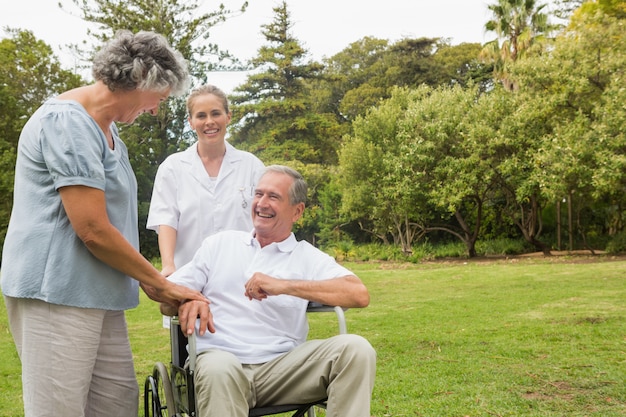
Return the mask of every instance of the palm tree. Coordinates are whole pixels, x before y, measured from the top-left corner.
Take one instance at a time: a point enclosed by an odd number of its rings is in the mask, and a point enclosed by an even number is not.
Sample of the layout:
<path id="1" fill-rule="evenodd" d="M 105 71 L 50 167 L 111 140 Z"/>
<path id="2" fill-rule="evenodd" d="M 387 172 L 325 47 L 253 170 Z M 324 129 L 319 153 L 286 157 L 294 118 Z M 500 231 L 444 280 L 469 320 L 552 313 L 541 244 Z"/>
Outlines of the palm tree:
<path id="1" fill-rule="evenodd" d="M 485 44 L 480 55 L 485 62 L 494 63 L 494 78 L 499 79 L 508 90 L 515 90 L 518 86 L 508 78 L 505 68 L 506 64 L 517 60 L 534 44 L 545 39 L 545 35 L 556 28 L 548 22 L 548 15 L 542 11 L 547 4 L 538 4 L 538 0 L 498 0 L 495 4 L 488 5 L 488 9 L 492 12 L 492 19 L 485 24 L 485 31 L 490 32 L 495 32 L 498 38 Z"/>

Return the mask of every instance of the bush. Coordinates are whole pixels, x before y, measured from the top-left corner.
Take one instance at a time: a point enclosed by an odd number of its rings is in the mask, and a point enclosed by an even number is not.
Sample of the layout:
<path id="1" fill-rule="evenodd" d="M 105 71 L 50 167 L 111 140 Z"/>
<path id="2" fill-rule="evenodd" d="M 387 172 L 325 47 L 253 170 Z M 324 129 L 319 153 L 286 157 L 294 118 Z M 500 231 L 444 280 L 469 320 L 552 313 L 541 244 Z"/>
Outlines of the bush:
<path id="1" fill-rule="evenodd" d="M 412 246 L 412 253 L 408 255 L 404 253 L 399 245 L 386 245 L 381 243 L 355 244 L 350 241 L 339 241 L 324 247 L 324 251 L 339 261 L 389 261 L 417 263 L 430 260 L 448 258 L 468 258 L 466 246 L 460 242 L 441 243 L 434 245 L 428 241 Z M 524 241 L 504 238 L 477 242 L 476 248 L 478 256 L 497 256 L 522 254 L 533 250 Z"/>
<path id="2" fill-rule="evenodd" d="M 526 242 L 518 239 L 501 238 L 492 240 L 481 241 L 477 242 L 476 247 L 477 253 L 480 255 L 489 256 L 516 255 L 526 253 L 535 249 L 529 247 Z"/>
<path id="3" fill-rule="evenodd" d="M 610 254 L 617 254 L 622 252 L 626 252 L 626 233 L 621 233 L 616 235 L 610 240 L 606 246 L 606 252 Z"/>

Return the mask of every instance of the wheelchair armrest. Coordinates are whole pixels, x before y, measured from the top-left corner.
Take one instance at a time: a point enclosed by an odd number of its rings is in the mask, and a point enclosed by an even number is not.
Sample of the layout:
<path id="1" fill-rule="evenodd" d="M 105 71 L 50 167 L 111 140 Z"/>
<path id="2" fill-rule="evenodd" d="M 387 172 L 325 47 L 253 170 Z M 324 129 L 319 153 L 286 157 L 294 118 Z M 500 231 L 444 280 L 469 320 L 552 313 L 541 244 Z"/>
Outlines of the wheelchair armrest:
<path id="1" fill-rule="evenodd" d="M 178 316 L 172 316 L 170 319 L 170 335 L 172 358 L 172 363 L 179 367 L 183 367 L 187 359 L 189 359 L 189 371 L 195 371 L 195 364 L 196 354 L 190 355 L 187 352 L 196 352 L 196 339 L 195 332 L 189 336 L 184 334 L 180 328 L 180 322 Z M 185 344 L 184 339 L 188 339 Z M 189 349 L 187 351 L 187 344 Z"/>
<path id="2" fill-rule="evenodd" d="M 347 326 L 344 313 L 347 309 L 337 306 L 331 306 L 315 302 L 309 302 L 307 308 L 307 312 L 313 313 L 322 312 L 335 312 L 337 316 L 339 331 L 340 334 L 347 334 Z"/>

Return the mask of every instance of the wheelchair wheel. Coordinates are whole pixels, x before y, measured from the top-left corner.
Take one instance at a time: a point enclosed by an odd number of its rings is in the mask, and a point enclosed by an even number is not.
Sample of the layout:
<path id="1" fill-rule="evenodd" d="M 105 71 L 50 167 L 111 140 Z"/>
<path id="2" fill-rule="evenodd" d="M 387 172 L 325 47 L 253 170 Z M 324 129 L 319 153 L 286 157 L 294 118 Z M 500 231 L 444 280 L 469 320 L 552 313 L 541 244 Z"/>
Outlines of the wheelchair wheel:
<path id="1" fill-rule="evenodd" d="M 158 393 L 154 379 L 151 374 L 146 378 L 144 388 L 144 417 L 162 417 L 161 409 L 160 403 L 158 399 Z"/>
<path id="2" fill-rule="evenodd" d="M 145 417 L 172 417 L 176 416 L 175 402 L 172 387 L 166 366 L 159 361 L 155 366 L 152 374 L 146 378 L 145 387 L 144 405 L 145 413 Z"/>

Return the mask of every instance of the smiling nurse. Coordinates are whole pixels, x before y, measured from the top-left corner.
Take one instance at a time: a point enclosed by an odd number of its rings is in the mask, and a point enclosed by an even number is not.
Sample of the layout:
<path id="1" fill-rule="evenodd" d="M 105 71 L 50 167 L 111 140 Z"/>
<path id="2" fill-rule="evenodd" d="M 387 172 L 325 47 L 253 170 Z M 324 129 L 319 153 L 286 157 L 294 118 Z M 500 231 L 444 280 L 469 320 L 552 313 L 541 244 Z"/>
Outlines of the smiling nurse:
<path id="1" fill-rule="evenodd" d="M 158 232 L 158 240 L 162 263 L 162 272 L 166 277 L 190 261 L 205 238 L 222 230 L 232 230 L 251 231 L 253 226 L 250 214 L 250 206 L 256 184 L 264 168 L 263 163 L 253 154 L 238 150 L 228 143 L 225 138 L 231 117 L 227 98 L 223 91 L 212 85 L 206 85 L 193 90 L 187 100 L 188 122 L 199 139 L 187 150 L 171 155 L 161 164 L 156 175 L 147 224 L 147 228 Z"/>

